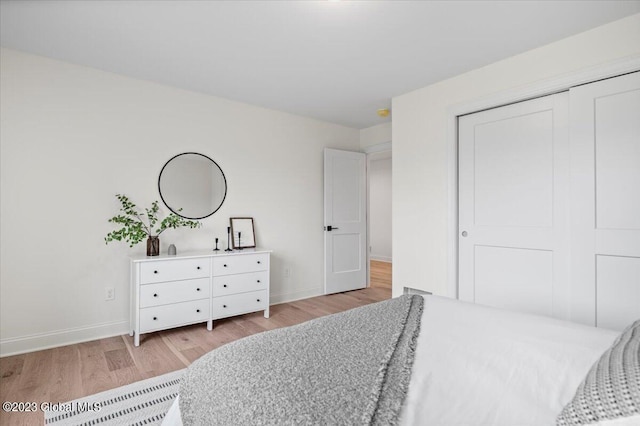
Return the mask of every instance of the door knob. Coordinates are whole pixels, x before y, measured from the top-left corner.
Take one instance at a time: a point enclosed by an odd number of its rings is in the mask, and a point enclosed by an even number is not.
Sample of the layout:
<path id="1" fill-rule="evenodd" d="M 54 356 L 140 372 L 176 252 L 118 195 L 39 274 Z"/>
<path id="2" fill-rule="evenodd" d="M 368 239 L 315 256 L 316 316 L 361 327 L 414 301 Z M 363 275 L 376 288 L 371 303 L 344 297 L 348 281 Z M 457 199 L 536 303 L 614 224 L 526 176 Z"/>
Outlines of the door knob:
<path id="1" fill-rule="evenodd" d="M 339 228 L 331 226 L 331 225 L 325 227 L 325 230 L 330 232 L 330 231 L 334 230 L 338 230 Z"/>
<path id="2" fill-rule="evenodd" d="M 467 231 L 462 231 L 461 235 L 463 236 L 461 237 L 467 237 L 468 234 Z"/>

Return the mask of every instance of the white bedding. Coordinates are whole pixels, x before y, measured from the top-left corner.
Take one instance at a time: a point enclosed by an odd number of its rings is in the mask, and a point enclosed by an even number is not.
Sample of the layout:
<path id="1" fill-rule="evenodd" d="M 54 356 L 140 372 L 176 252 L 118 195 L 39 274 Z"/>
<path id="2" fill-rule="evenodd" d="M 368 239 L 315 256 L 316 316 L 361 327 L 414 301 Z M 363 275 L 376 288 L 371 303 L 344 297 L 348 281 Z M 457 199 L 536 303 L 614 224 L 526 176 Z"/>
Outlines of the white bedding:
<path id="1" fill-rule="evenodd" d="M 434 296 L 426 296 L 412 375 L 401 418 L 402 425 L 494 425 L 498 426 L 535 425 L 553 425 L 562 408 L 573 396 L 578 385 L 601 354 L 608 348 L 619 333 L 538 316 L 509 312 Z M 177 399 L 163 421 L 164 426 L 182 425 Z"/>

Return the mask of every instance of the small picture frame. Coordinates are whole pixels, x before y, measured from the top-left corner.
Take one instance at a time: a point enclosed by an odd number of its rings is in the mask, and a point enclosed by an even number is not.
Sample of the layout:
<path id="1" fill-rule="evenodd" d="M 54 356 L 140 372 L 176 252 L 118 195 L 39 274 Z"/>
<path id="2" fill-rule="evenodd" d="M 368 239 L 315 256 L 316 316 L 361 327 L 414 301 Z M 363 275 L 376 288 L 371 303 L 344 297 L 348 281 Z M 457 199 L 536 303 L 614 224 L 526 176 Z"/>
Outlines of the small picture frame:
<path id="1" fill-rule="evenodd" d="M 232 237 L 231 240 L 233 249 L 254 248 L 256 247 L 254 226 L 252 217 L 235 217 L 230 219 L 230 224 Z"/>

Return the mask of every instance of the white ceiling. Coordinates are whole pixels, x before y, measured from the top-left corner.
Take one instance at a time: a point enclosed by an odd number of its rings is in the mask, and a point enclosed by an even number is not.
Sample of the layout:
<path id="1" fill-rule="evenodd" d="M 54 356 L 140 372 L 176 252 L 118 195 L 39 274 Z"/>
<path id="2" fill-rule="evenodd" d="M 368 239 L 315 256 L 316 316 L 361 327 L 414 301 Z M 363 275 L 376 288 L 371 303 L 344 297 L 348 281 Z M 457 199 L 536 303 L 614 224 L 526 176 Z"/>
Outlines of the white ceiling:
<path id="1" fill-rule="evenodd" d="M 549 43 L 640 11 L 640 1 L 373 1 L 348 2 L 312 1 L 217 2 L 207 1 L 3 1 L 0 5 L 0 39 L 2 46 L 147 80 L 359 128 L 367 127 L 387 121 L 375 115 L 378 108 L 390 107 L 392 97 Z"/>

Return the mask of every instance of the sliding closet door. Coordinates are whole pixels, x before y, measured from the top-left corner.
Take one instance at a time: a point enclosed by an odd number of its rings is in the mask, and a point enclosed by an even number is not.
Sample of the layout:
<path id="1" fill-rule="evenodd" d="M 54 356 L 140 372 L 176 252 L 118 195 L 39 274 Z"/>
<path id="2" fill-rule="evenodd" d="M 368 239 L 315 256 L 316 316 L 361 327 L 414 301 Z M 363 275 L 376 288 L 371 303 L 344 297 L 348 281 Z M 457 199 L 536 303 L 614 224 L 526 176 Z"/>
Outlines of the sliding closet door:
<path id="1" fill-rule="evenodd" d="M 606 328 L 621 329 L 640 317 L 640 72 L 631 74 L 570 89 L 570 121 L 572 189 L 571 268 L 571 320 Z"/>
<path id="2" fill-rule="evenodd" d="M 558 94 L 464 116 L 459 118 L 459 299 L 502 308 L 564 318 L 568 317 L 568 200 L 569 162 L 567 118 L 568 93 Z"/>

